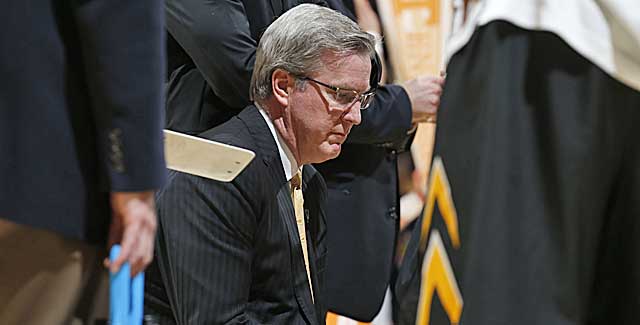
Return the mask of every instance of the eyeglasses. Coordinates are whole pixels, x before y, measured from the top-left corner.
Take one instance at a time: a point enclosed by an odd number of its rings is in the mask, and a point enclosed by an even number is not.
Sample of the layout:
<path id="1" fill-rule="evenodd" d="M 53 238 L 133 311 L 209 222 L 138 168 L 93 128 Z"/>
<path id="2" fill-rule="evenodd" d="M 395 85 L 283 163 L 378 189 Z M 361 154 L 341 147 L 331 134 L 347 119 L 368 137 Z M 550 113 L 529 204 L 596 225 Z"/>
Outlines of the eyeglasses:
<path id="1" fill-rule="evenodd" d="M 366 91 L 362 93 L 354 90 L 337 87 L 324 83 L 309 77 L 300 77 L 299 80 L 306 80 L 311 81 L 317 84 L 327 88 L 333 91 L 333 97 L 338 105 L 345 107 L 349 107 L 359 101 L 361 110 L 368 108 L 375 94 L 375 88 Z"/>

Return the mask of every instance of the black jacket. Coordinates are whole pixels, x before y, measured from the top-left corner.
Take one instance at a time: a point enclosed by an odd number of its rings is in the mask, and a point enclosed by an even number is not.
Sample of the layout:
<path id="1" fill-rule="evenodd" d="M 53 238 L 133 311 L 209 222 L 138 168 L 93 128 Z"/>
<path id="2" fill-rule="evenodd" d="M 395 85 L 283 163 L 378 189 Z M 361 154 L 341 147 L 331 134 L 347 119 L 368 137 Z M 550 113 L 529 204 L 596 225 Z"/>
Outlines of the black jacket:
<path id="1" fill-rule="evenodd" d="M 171 173 L 168 186 L 158 194 L 159 223 L 155 259 L 147 274 L 146 302 L 147 314 L 160 318 L 158 323 L 197 324 L 323 324 L 326 312 L 323 293 L 326 252 L 326 226 L 323 208 L 326 204 L 326 186 L 319 173 L 310 165 L 304 167 L 303 178 L 304 207 L 307 217 L 307 233 L 310 268 L 314 297 L 312 301 L 299 239 L 289 184 L 286 179 L 276 143 L 263 117 L 253 105 L 227 122 L 202 134 L 205 138 L 245 148 L 256 152 L 256 157 L 238 177 L 229 183 L 215 181 L 183 173 Z"/>
<path id="2" fill-rule="evenodd" d="M 411 106 L 407 94 L 399 85 L 380 87 L 371 106 L 362 112 L 362 123 L 352 129 L 339 157 L 327 163 L 316 165 L 326 180 L 329 192 L 328 211 L 328 223 L 331 230 L 328 235 L 329 257 L 327 285 L 328 305 L 331 310 L 362 320 L 369 320 L 375 316 L 382 303 L 391 272 L 399 216 L 397 186 L 396 151 L 405 147 L 396 143 L 406 143 L 407 133 L 411 126 Z M 257 41 L 268 25 L 283 12 L 302 2 L 320 2 L 324 1 L 269 0 L 237 0 L 215 1 L 189 0 L 167 0 L 166 4 L 169 39 L 169 66 L 172 70 L 168 84 L 167 119 L 168 127 L 179 131 L 196 134 L 225 121 L 239 112 L 249 102 L 249 83 L 254 64 Z M 354 19 L 352 13 L 347 11 L 341 1 L 329 0 L 327 4 Z"/>
<path id="3" fill-rule="evenodd" d="M 2 78 L 0 89 L 0 217 L 30 226 L 52 230 L 66 236 L 94 243 L 105 243 L 110 216 L 109 192 L 152 190 L 161 186 L 165 178 L 165 170 L 162 141 L 163 113 L 162 81 L 165 73 L 164 39 L 162 2 L 158 0 L 138 0 L 47 1 L 36 4 L 29 1 L 9 0 L 0 12 L 0 74 Z"/>

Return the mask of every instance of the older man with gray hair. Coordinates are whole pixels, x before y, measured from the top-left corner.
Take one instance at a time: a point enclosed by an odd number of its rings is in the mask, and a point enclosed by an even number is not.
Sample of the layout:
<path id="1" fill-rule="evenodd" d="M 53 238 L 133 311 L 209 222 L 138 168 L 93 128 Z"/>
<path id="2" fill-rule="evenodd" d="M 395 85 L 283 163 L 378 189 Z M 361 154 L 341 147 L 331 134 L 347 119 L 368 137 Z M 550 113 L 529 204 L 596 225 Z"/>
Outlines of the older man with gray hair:
<path id="1" fill-rule="evenodd" d="M 374 39 L 348 18 L 332 10 L 314 5 L 300 5 L 284 14 L 267 28 L 260 42 L 251 83 L 251 92 L 255 103 L 227 122 L 200 135 L 205 138 L 249 149 L 256 153 L 255 159 L 233 182 L 225 183 L 177 172 L 171 175 L 169 184 L 158 196 L 159 221 L 155 263 L 148 272 L 146 299 L 148 319 L 154 318 L 158 323 L 199 324 L 241 323 L 248 324 L 324 324 L 326 311 L 323 294 L 323 274 L 326 256 L 324 207 L 326 200 L 326 187 L 323 179 L 310 164 L 322 162 L 336 157 L 352 126 L 360 123 L 360 109 L 366 108 L 374 94 L 369 85 Z"/>

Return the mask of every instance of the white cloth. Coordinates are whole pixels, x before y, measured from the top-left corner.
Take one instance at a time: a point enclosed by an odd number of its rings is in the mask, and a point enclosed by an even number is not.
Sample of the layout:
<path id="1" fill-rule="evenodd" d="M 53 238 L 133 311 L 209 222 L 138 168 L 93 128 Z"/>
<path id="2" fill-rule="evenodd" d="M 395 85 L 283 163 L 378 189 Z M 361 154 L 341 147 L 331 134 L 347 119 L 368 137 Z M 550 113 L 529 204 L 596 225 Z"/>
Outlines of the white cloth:
<path id="1" fill-rule="evenodd" d="M 468 42 L 476 27 L 497 20 L 504 20 L 524 29 L 546 31 L 556 34 L 578 53 L 616 79 L 633 88 L 640 91 L 640 0 L 634 0 L 475 0 L 469 1 L 466 19 L 463 23 L 463 0 L 454 0 L 455 10 L 451 36 L 447 43 L 445 58 L 446 62 Z"/>
<path id="2" fill-rule="evenodd" d="M 422 197 L 418 192 L 412 191 L 405 194 L 400 197 L 400 217 L 404 224 L 408 224 L 419 217 L 422 211 L 424 206 L 424 202 Z"/>

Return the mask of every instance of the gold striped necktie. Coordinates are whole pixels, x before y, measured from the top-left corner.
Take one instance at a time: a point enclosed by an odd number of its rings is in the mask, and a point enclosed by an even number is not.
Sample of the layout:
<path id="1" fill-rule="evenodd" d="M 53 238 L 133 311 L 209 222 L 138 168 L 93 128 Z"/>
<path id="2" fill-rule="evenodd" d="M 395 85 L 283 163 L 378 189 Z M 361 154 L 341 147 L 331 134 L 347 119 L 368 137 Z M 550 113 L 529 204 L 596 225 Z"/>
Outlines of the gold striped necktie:
<path id="1" fill-rule="evenodd" d="M 291 194 L 295 212 L 296 221 L 299 237 L 303 252 L 304 263 L 305 265 L 307 277 L 311 291 L 312 300 L 314 300 L 313 295 L 313 289 L 310 274 L 308 251 L 305 220 L 304 213 L 304 201 L 302 187 L 301 172 L 298 171 L 291 180 Z"/>

